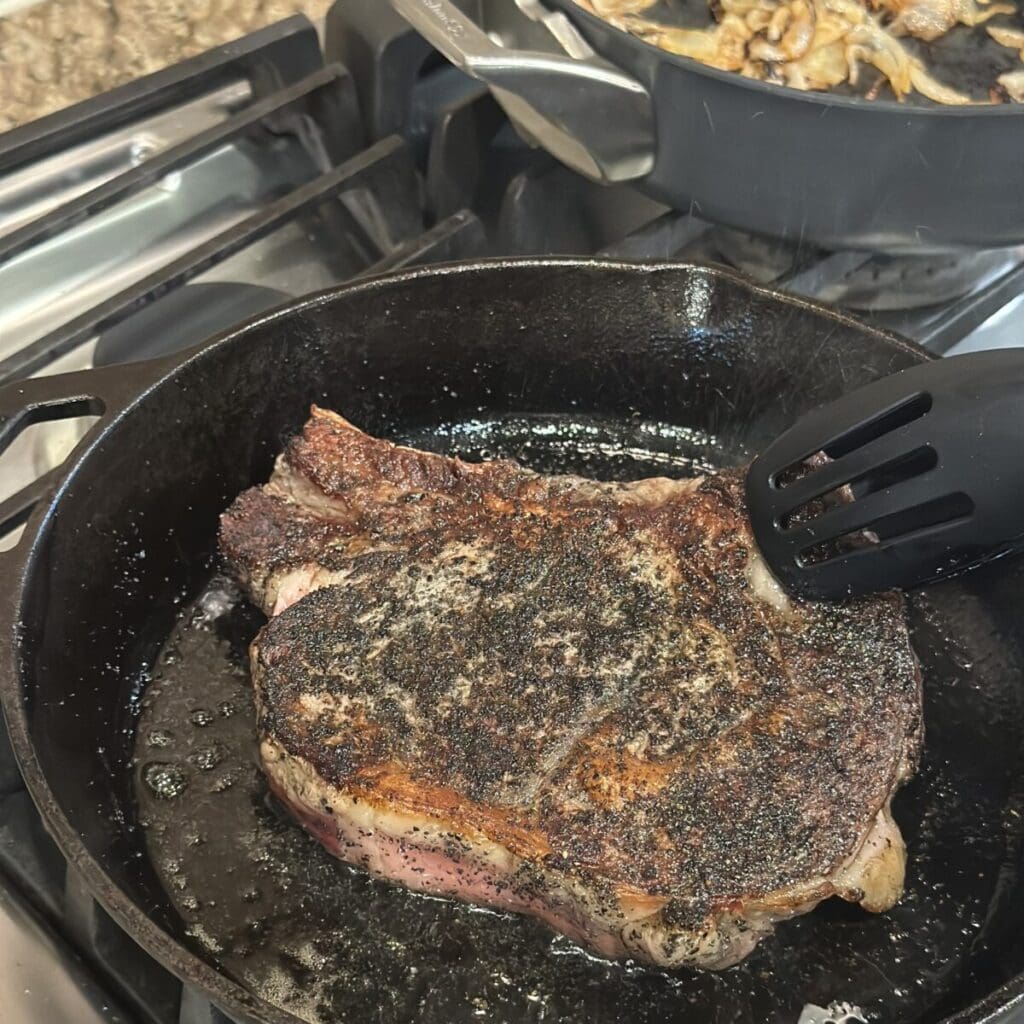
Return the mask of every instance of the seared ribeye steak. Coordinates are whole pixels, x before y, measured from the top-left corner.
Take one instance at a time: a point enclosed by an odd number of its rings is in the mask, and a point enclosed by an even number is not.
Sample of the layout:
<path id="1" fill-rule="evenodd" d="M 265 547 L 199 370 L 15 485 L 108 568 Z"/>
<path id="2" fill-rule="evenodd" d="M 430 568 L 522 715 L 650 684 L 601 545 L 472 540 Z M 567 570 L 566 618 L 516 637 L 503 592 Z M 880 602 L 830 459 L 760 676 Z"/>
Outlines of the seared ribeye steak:
<path id="1" fill-rule="evenodd" d="M 742 958 L 779 921 L 836 894 L 880 912 L 900 895 L 906 854 L 888 807 L 894 788 L 914 770 L 921 734 L 920 685 L 898 594 L 833 606 L 789 601 L 757 556 L 745 517 L 741 472 L 683 481 L 651 479 L 623 485 L 536 474 L 505 460 L 471 464 L 374 440 L 334 414 L 315 409 L 302 435 L 287 446 L 267 486 L 244 492 L 222 519 L 221 546 L 236 574 L 271 619 L 251 646 L 263 765 L 273 790 L 320 841 L 342 859 L 412 888 L 533 914 L 597 952 L 672 966 L 724 967 Z"/>

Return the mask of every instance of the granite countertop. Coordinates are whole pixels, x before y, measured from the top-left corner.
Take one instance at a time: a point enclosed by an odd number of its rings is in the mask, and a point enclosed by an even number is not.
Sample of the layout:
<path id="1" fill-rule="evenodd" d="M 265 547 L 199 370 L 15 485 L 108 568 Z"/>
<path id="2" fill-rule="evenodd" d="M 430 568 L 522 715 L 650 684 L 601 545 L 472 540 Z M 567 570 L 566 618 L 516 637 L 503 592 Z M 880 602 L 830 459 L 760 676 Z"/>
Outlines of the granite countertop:
<path id="1" fill-rule="evenodd" d="M 295 13 L 305 13 L 316 22 L 326 13 L 331 0 L 46 0 L 0 18 L 0 131 L 7 130 L 218 45 Z"/>

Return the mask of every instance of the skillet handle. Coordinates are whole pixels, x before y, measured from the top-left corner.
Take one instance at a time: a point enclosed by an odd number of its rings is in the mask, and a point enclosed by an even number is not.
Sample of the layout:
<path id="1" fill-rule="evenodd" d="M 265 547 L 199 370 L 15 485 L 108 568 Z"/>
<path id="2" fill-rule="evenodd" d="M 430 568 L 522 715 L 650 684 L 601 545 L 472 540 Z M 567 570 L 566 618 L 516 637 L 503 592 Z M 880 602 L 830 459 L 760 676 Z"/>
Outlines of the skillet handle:
<path id="1" fill-rule="evenodd" d="M 169 361 L 157 360 L 152 362 L 111 367 L 17 381 L 0 388 L 0 457 L 26 428 L 36 424 L 58 421 L 86 415 L 99 416 L 65 460 L 0 503 L 0 539 L 27 522 L 38 503 L 52 495 L 64 480 L 78 453 L 90 445 L 97 434 L 108 425 L 158 377 Z M 30 541 L 26 534 L 12 549 L 0 552 L 0 565 Z"/>
<path id="2" fill-rule="evenodd" d="M 482 0 L 486 27 L 481 27 L 452 0 L 391 0 L 392 7 L 437 49 L 464 72 L 486 83 L 526 141 L 538 144 L 575 171 L 604 184 L 630 180 L 647 175 L 654 163 L 655 133 L 652 99 L 642 84 L 595 53 L 564 14 L 547 10 L 539 0 Z"/>

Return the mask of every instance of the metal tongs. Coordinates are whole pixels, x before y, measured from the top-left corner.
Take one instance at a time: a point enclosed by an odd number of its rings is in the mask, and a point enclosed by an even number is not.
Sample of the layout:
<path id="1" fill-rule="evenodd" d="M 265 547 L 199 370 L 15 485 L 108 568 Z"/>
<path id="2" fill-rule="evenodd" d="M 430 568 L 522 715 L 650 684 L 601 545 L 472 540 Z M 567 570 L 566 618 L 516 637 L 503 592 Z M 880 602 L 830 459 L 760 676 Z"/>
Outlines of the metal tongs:
<path id="1" fill-rule="evenodd" d="M 568 166 L 591 179 L 611 183 L 643 177 L 653 167 L 655 130 L 651 99 L 643 85 L 597 55 L 564 14 L 547 10 L 539 0 L 484 0 L 480 3 L 481 19 L 479 24 L 451 0 L 391 0 L 391 6 L 454 65 L 487 84 L 518 130 L 530 142 L 542 146 Z M 608 125 L 626 126 L 609 132 Z"/>
<path id="2" fill-rule="evenodd" d="M 859 389 L 802 417 L 753 462 L 746 480 L 747 501 L 755 538 L 775 577 L 791 592 L 807 598 L 837 600 L 880 590 L 911 587 L 949 577 L 1024 548 L 1024 351 L 1015 349 L 958 356 L 917 365 Z"/>

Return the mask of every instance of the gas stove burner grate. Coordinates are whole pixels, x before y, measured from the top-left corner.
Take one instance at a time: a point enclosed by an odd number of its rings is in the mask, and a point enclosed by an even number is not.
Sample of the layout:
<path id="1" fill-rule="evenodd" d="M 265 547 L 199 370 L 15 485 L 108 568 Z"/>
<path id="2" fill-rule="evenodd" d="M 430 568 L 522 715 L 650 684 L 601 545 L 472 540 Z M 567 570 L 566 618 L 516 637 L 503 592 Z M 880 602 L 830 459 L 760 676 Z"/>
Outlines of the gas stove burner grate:
<path id="1" fill-rule="evenodd" d="M 1020 248 L 898 255 L 857 252 L 826 253 L 819 250 L 802 250 L 799 246 L 720 227 L 712 230 L 710 241 L 724 261 L 764 284 L 781 284 L 791 290 L 858 312 L 883 313 L 920 310 L 951 304 L 997 280 L 1024 262 L 1024 251 Z"/>

